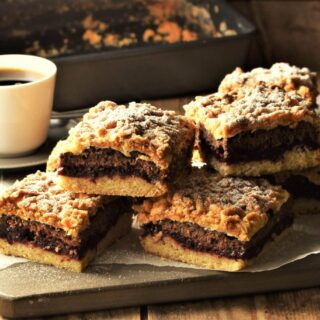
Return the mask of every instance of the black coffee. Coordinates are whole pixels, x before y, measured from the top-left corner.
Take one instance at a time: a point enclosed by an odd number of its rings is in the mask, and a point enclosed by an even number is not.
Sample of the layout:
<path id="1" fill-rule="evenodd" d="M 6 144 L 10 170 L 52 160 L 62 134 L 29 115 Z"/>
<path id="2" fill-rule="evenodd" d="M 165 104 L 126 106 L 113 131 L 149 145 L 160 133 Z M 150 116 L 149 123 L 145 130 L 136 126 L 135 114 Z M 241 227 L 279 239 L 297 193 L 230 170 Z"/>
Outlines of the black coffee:
<path id="1" fill-rule="evenodd" d="M 23 84 L 39 80 L 45 76 L 35 71 L 33 71 L 25 69 L 1 68 L 0 66 L 0 86 L 7 86 Z"/>
<path id="2" fill-rule="evenodd" d="M 16 85 L 28 83 L 33 81 L 16 80 L 0 80 L 0 86 Z"/>

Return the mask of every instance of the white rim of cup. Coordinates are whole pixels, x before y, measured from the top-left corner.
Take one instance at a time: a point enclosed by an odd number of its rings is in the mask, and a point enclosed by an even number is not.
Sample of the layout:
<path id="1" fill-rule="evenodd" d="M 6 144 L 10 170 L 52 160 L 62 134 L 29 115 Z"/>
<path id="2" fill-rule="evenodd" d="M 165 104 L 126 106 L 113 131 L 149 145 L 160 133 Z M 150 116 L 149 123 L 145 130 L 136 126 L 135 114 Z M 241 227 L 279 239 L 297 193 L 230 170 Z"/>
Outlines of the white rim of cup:
<path id="1" fill-rule="evenodd" d="M 19 54 L 4 54 L 0 56 L 0 70 L 5 67 L 8 68 L 27 70 L 31 72 L 37 71 L 41 74 L 43 71 L 43 76 L 39 79 L 26 83 L 22 83 L 14 85 L 4 85 L 0 86 L 0 90 L 7 90 L 10 88 L 14 88 L 22 86 L 31 86 L 35 84 L 43 82 L 47 80 L 56 75 L 57 71 L 57 66 L 53 62 L 48 59 L 41 57 L 33 55 Z M 13 63 L 17 62 L 18 58 L 20 61 L 29 59 L 29 61 L 38 62 L 45 64 L 48 69 L 40 71 L 40 69 L 36 70 L 28 66 L 24 67 L 18 67 Z M 7 61 L 12 58 L 12 63 L 7 63 L 3 64 L 3 60 Z"/>

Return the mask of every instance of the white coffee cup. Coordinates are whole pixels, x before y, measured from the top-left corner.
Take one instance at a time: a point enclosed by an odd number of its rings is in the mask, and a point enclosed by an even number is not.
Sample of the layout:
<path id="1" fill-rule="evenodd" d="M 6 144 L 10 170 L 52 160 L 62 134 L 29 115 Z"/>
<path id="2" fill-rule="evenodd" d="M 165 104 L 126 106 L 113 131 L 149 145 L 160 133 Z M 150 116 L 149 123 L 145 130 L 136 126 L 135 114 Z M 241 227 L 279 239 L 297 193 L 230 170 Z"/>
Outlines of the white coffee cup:
<path id="1" fill-rule="evenodd" d="M 50 120 L 51 109 L 52 110 L 55 81 L 57 69 L 54 63 L 46 59 L 34 56 L 14 54 L 0 55 L 0 157 L 14 157 L 23 155 L 32 152 L 44 143 L 47 137 Z M 1 85 L 6 81 L 12 80 L 31 81 L 27 83 L 10 85 Z"/>

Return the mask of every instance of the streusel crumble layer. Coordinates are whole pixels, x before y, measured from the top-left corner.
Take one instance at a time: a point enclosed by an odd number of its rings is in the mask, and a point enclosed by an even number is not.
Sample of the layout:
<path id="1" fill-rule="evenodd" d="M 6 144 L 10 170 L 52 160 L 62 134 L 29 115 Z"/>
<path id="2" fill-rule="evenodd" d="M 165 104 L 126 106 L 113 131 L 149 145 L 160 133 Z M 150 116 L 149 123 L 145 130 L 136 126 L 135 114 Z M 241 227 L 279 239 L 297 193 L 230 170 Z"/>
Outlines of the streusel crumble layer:
<path id="1" fill-rule="evenodd" d="M 241 68 L 237 68 L 231 73 L 225 76 L 219 87 L 219 92 L 228 92 L 237 90 L 241 90 L 244 88 L 252 88 L 263 83 L 271 88 L 275 88 L 277 87 L 282 88 L 286 91 L 297 91 L 306 99 L 311 99 L 314 103 L 317 92 L 317 82 L 316 73 L 310 71 L 307 67 L 301 68 L 284 63 L 274 63 L 270 69 L 262 68 L 256 68 L 248 72 L 244 72 Z"/>
<path id="2" fill-rule="evenodd" d="M 313 108 L 311 103 L 294 91 L 287 92 L 280 88 L 271 89 L 264 85 L 259 85 L 252 89 L 246 90 L 244 94 L 240 96 L 236 93 L 223 93 L 219 92 L 206 96 L 195 97 L 196 99 L 184 107 L 187 116 L 199 122 L 202 127 L 216 140 L 233 137 L 241 133 L 248 132 L 254 132 L 258 130 L 266 130 L 270 131 L 279 126 L 288 126 L 294 129 L 300 121 L 306 122 L 312 125 L 319 125 L 319 116 Z"/>
<path id="3" fill-rule="evenodd" d="M 172 191 L 162 197 L 149 199 L 144 200 L 143 204 L 134 207 L 138 214 L 138 223 L 145 224 L 150 222 L 155 223 L 164 219 L 169 219 L 173 221 L 194 223 L 209 230 L 221 232 L 231 237 L 235 237 L 241 241 L 250 241 L 253 235 L 259 231 L 269 220 L 268 212 L 278 213 L 283 205 L 288 201 L 289 194 L 280 187 L 272 185 L 264 179 L 246 179 L 235 177 L 223 177 L 218 174 L 210 172 L 204 169 L 193 169 L 191 174 L 185 179 L 179 182 Z"/>

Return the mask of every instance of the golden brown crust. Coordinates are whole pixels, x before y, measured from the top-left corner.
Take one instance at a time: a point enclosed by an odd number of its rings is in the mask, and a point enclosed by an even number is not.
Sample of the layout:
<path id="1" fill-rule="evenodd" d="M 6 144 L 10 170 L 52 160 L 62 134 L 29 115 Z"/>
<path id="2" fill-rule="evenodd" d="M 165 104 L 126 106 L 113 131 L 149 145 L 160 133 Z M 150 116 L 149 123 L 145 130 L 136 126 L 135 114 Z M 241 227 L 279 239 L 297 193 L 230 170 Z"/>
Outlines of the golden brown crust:
<path id="1" fill-rule="evenodd" d="M 237 271 L 243 269 L 247 265 L 247 261 L 242 259 L 234 259 L 223 257 L 218 256 L 214 254 L 196 251 L 185 248 L 175 241 L 175 240 L 168 236 L 162 237 L 148 235 L 140 240 L 144 250 L 150 253 L 166 258 L 190 264 L 196 265 L 202 267 L 216 270 L 227 271 Z"/>
<path id="2" fill-rule="evenodd" d="M 64 190 L 58 186 L 56 173 L 46 173 L 38 171 L 34 174 L 30 174 L 21 181 L 17 181 L 0 196 L 0 214 L 14 215 L 24 220 L 31 220 L 46 224 L 54 227 L 63 229 L 69 236 L 77 236 L 79 232 L 86 228 L 89 224 L 90 216 L 94 216 L 100 207 L 113 199 L 112 197 L 107 197 L 82 194 L 78 194 Z"/>
<path id="3" fill-rule="evenodd" d="M 150 222 L 156 223 L 164 219 L 169 219 L 180 222 L 190 222 L 195 223 L 205 228 L 225 233 L 230 236 L 235 237 L 241 241 L 249 241 L 253 235 L 265 225 L 268 220 L 268 216 L 267 212 L 270 210 L 277 214 L 283 205 L 289 198 L 289 194 L 280 187 L 270 185 L 266 180 L 260 179 L 225 178 L 217 174 L 210 173 L 204 169 L 194 169 L 188 178 L 178 183 L 174 190 L 159 198 L 147 199 L 140 205 L 135 205 L 134 209 L 138 214 L 138 220 L 141 225 Z"/>
<path id="4" fill-rule="evenodd" d="M 97 177 L 94 181 L 89 178 L 83 178 L 63 176 L 59 176 L 59 184 L 63 189 L 75 192 L 80 192 L 92 194 L 101 194 L 137 197 L 156 197 L 165 194 L 168 190 L 167 184 L 162 182 L 157 182 L 151 183 L 141 178 L 132 176 L 126 177 L 119 176 L 105 177 Z"/>
<path id="5" fill-rule="evenodd" d="M 243 162 L 232 164 L 227 164 L 227 163 L 218 161 L 214 156 L 207 157 L 207 163 L 216 170 L 223 176 L 239 176 L 258 177 L 270 174 L 278 174 L 284 171 L 300 170 L 318 165 L 320 161 L 320 149 L 316 150 L 309 150 L 297 147 L 293 149 L 285 152 L 281 158 L 277 161 L 269 160 L 262 160 Z"/>
<path id="6" fill-rule="evenodd" d="M 142 160 L 151 161 L 155 162 L 160 168 L 167 168 L 172 160 L 173 151 L 187 149 L 186 146 L 193 143 L 195 131 L 194 123 L 183 116 L 179 116 L 173 111 L 166 111 L 155 107 L 146 103 L 139 103 L 131 102 L 128 106 L 120 105 L 110 101 L 105 101 L 90 109 L 88 113 L 84 115 L 83 120 L 75 127 L 70 130 L 68 139 L 59 146 L 59 152 L 62 153 L 70 152 L 74 154 L 79 154 L 85 149 L 89 147 L 106 148 L 111 148 L 119 151 L 129 157 L 131 152 L 135 151 L 142 154 L 137 157 Z"/>
<path id="7" fill-rule="evenodd" d="M 272 89 L 264 85 L 256 85 L 258 86 L 246 90 L 245 88 L 240 92 L 235 91 L 226 93 L 219 92 L 206 96 L 198 97 L 193 101 L 184 107 L 186 112 L 186 116 L 198 122 L 202 126 L 216 139 L 229 138 L 245 131 L 253 131 L 261 129 L 270 130 L 278 126 L 287 126 L 294 127 L 301 121 L 313 123 L 319 126 L 320 119 L 313 107 L 313 104 L 295 91 L 291 91 L 287 92 L 280 88 L 276 88 Z"/>
<path id="8" fill-rule="evenodd" d="M 126 234 L 131 229 L 131 214 L 122 214 L 116 224 L 110 229 L 106 235 L 98 244 L 95 248 L 88 251 L 84 257 L 80 260 L 73 259 L 66 256 L 63 256 L 34 246 L 27 243 L 9 243 L 3 239 L 0 239 L 0 252 L 7 255 L 23 257 L 33 261 L 54 266 L 60 268 L 62 268 L 77 272 L 81 272 L 85 269 L 89 262 L 93 260 L 96 256 L 100 254 L 110 245 L 115 241 Z"/>
<path id="9" fill-rule="evenodd" d="M 219 92 L 228 92 L 237 90 L 241 90 L 244 88 L 252 88 L 259 84 L 263 83 L 272 88 L 278 87 L 282 88 L 286 91 L 298 91 L 304 98 L 311 99 L 315 97 L 317 89 L 316 78 L 316 73 L 311 71 L 307 68 L 299 68 L 295 66 L 292 66 L 286 63 L 276 63 L 269 68 L 271 69 L 259 68 L 254 69 L 249 72 L 243 72 L 242 68 L 237 68 L 231 73 L 225 76 L 219 87 Z"/>
<path id="10" fill-rule="evenodd" d="M 66 142 L 66 140 L 59 140 L 57 144 L 53 149 L 47 161 L 46 170 L 48 172 L 53 172 L 57 170 L 59 168 L 60 164 L 60 156 L 63 152 L 62 151 Z"/>

